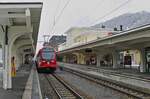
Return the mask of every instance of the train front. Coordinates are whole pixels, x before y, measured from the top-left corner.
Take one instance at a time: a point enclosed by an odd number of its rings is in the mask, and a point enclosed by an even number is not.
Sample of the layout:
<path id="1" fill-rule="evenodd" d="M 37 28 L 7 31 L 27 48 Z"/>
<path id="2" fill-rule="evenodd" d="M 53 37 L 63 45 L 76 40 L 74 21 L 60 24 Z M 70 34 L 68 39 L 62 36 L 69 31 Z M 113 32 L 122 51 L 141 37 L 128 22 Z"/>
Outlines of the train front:
<path id="1" fill-rule="evenodd" d="M 57 67 L 56 54 L 55 50 L 52 48 L 45 48 L 41 49 L 39 56 L 40 57 L 38 65 L 38 71 L 42 70 L 47 71 L 54 72 L 55 71 Z"/>

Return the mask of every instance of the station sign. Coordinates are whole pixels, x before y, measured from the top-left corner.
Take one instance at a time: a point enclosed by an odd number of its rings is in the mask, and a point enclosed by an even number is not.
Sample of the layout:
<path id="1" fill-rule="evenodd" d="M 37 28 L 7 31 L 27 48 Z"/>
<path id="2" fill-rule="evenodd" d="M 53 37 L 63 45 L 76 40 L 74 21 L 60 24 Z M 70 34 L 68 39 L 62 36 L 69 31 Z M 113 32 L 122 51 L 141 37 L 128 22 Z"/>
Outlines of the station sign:
<path id="1" fill-rule="evenodd" d="M 92 49 L 90 48 L 88 48 L 86 49 L 85 50 L 86 53 L 91 53 L 92 51 Z"/>
<path id="2" fill-rule="evenodd" d="M 32 51 L 30 47 L 29 49 L 25 49 L 22 51 L 27 52 L 31 52 Z"/>

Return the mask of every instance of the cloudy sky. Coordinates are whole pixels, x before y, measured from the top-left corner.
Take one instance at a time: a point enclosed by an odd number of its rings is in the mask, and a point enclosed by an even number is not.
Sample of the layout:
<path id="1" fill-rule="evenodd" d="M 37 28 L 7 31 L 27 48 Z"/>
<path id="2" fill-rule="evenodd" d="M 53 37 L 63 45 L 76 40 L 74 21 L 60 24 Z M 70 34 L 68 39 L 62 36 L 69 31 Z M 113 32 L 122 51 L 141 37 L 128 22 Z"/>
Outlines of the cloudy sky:
<path id="1" fill-rule="evenodd" d="M 31 0 L 0 0 L 1 2 L 4 1 L 4 2 L 9 1 L 13 2 L 15 1 L 26 2 L 41 1 L 43 2 L 43 6 L 41 20 L 39 32 L 39 39 L 40 41 L 43 40 L 43 35 L 51 35 L 51 36 L 55 34 L 62 34 L 67 30 L 72 27 L 77 26 L 79 27 L 84 26 L 89 26 L 108 20 L 112 18 L 120 15 L 126 13 L 133 13 L 141 11 L 146 11 L 150 12 L 150 0 Z M 52 29 L 54 22 L 55 24 L 55 25 L 53 29 Z M 64 6 L 68 3 L 68 4 L 65 8 Z M 63 7 L 64 9 L 62 13 L 62 11 Z M 119 8 L 119 9 L 116 8 L 120 7 Z M 114 13 L 109 13 L 112 12 Z"/>
<path id="2" fill-rule="evenodd" d="M 39 40 L 43 39 L 42 36 L 43 35 L 50 34 L 51 36 L 54 34 L 62 34 L 70 28 L 76 26 L 89 26 L 108 20 L 112 18 L 120 15 L 126 13 L 133 13 L 141 11 L 146 11 L 150 12 L 150 0 L 44 0 L 44 3 L 42 16 L 44 16 L 41 19 L 41 26 L 39 32 L 41 36 L 39 36 Z M 63 11 L 63 13 L 61 13 L 62 10 L 67 3 L 69 3 L 68 4 Z M 54 19 L 57 20 L 53 29 L 52 28 L 54 23 Z M 114 12 L 110 14 L 109 15 L 110 12 Z M 119 9 L 116 8 L 120 7 L 119 8 Z"/>
<path id="3" fill-rule="evenodd" d="M 133 12 L 144 11 L 142 10 L 150 11 L 150 0 L 45 0 L 43 8 L 43 13 L 45 13 L 41 16 L 44 16 L 44 20 L 47 18 L 46 22 L 42 21 L 43 22 L 42 25 L 44 24 L 48 27 L 42 28 L 41 26 L 40 32 L 43 32 L 43 30 L 46 35 L 48 33 L 46 32 L 51 32 L 52 26 L 54 22 L 54 17 L 57 19 L 60 14 L 59 20 L 55 23 L 55 25 L 53 33 L 57 34 L 61 34 L 65 32 L 68 29 L 73 26 L 88 26 L 113 18 L 111 17 L 115 17 L 124 13 Z M 122 4 L 124 5 L 120 8 L 121 9 L 116 10 L 112 13 L 103 18 L 101 18 Z M 62 14 L 61 15 L 60 13 L 64 6 L 68 1 L 70 1 L 69 3 L 64 10 Z M 125 3 L 126 2 L 128 3 Z"/>
<path id="4" fill-rule="evenodd" d="M 42 14 L 43 17 L 41 19 L 41 26 L 39 32 L 41 35 L 52 34 L 50 35 L 57 34 L 62 34 L 71 27 L 76 26 L 90 26 L 97 23 L 102 22 L 107 20 L 125 13 L 132 13 L 145 10 L 150 12 L 150 0 L 44 0 L 44 4 Z M 63 13 L 60 13 L 67 2 L 69 2 L 68 4 L 63 11 Z M 120 5 L 124 5 L 118 9 L 119 10 L 112 11 L 120 6 Z M 58 21 L 55 21 L 55 25 L 53 29 L 52 28 L 54 23 L 54 19 Z M 109 12 L 111 12 L 113 11 L 113 13 L 109 14 Z M 102 17 L 105 16 L 106 14 L 106 17 Z"/>

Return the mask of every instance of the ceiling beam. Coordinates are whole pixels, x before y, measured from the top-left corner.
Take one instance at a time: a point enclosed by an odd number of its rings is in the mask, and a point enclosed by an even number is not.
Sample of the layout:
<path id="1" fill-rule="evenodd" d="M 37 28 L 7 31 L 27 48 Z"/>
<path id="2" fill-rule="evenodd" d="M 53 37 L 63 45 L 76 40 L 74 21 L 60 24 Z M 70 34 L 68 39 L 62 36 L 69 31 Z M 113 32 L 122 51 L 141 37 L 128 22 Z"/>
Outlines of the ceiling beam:
<path id="1" fill-rule="evenodd" d="M 23 3 L 17 2 L 15 3 L 11 2 L 13 3 L 9 2 L 0 2 L 0 8 L 6 8 L 4 9 L 11 8 L 42 8 L 43 3 L 41 2 L 21 2 Z"/>
<path id="2" fill-rule="evenodd" d="M 0 18 L 26 18 L 26 15 L 24 14 L 2 14 L 1 13 Z"/>
<path id="3" fill-rule="evenodd" d="M 31 18 L 31 16 L 30 9 L 28 7 L 25 11 L 26 19 L 26 26 L 29 31 L 29 32 L 33 32 L 32 31 Z"/>

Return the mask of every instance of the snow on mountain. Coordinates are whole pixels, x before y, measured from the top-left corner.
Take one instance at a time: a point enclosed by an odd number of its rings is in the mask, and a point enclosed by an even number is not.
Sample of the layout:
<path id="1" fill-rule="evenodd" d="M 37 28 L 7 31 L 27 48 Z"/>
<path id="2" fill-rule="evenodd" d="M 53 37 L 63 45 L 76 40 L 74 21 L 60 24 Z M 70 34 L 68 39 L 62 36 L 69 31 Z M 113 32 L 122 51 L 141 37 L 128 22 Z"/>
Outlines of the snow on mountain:
<path id="1" fill-rule="evenodd" d="M 108 28 L 113 28 L 117 27 L 119 30 L 120 25 L 123 25 L 123 30 L 125 30 L 133 28 L 144 25 L 149 24 L 150 24 L 150 13 L 145 11 L 141 11 L 143 12 L 131 13 L 127 13 L 114 18 L 110 20 L 103 22 L 105 23 L 100 23 L 93 26 L 91 27 L 98 28 L 102 27 L 102 25 L 103 25 Z"/>

